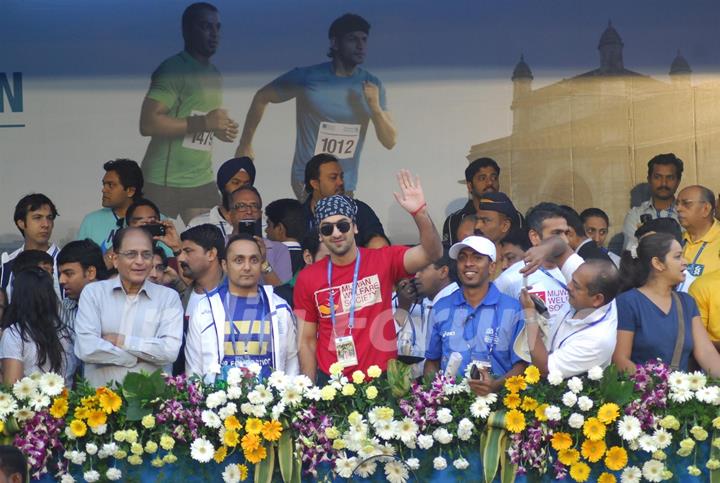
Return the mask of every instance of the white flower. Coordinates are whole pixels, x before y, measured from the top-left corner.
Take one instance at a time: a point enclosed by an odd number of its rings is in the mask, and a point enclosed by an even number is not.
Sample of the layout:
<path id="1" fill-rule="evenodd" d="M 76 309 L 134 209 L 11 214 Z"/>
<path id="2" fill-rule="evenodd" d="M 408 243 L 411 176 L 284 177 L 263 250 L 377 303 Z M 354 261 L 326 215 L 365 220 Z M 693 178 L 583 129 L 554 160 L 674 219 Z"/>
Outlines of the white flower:
<path id="1" fill-rule="evenodd" d="M 4 419 L 10 414 L 17 410 L 17 403 L 13 397 L 10 394 L 0 391 L 0 418 Z"/>
<path id="2" fill-rule="evenodd" d="M 69 452 L 69 458 L 72 463 L 76 465 L 81 465 L 86 461 L 87 457 L 86 453 L 80 451 L 74 450 Z"/>
<path id="3" fill-rule="evenodd" d="M 35 413 L 27 407 L 20 407 L 15 413 L 15 417 L 18 422 L 20 422 L 28 420 L 34 417 Z"/>
<path id="4" fill-rule="evenodd" d="M 321 398 L 320 388 L 316 386 L 314 386 L 310 388 L 305 392 L 305 397 L 310 400 L 315 401 L 319 401 Z"/>
<path id="5" fill-rule="evenodd" d="M 255 389 L 248 394 L 248 401 L 251 403 L 256 405 L 267 404 L 271 402 L 273 398 L 272 393 L 266 387 L 262 385 L 257 385 Z"/>
<path id="6" fill-rule="evenodd" d="M 30 398 L 29 405 L 36 411 L 40 411 L 45 408 L 49 407 L 51 402 L 49 397 L 46 395 L 37 393 L 32 397 Z"/>
<path id="7" fill-rule="evenodd" d="M 584 416 L 578 413 L 572 413 L 568 420 L 568 424 L 571 428 L 576 429 L 578 429 L 582 427 L 584 423 Z"/>
<path id="8" fill-rule="evenodd" d="M 576 394 L 570 391 L 568 391 L 563 395 L 562 400 L 563 404 L 567 407 L 573 407 L 576 403 L 578 398 L 577 398 Z"/>
<path id="9" fill-rule="evenodd" d="M 671 390 L 684 389 L 689 389 L 690 386 L 688 378 L 686 374 L 679 371 L 675 371 L 670 374 L 668 378 L 668 382 Z"/>
<path id="10" fill-rule="evenodd" d="M 428 435 L 420 435 L 417 439 L 417 443 L 419 448 L 424 449 L 428 449 L 432 447 L 434 443 L 434 440 L 432 436 Z"/>
<path id="11" fill-rule="evenodd" d="M 99 425 L 95 427 L 90 427 L 91 432 L 97 435 L 104 435 L 107 431 L 107 424 L 102 424 L 104 425 Z"/>
<path id="12" fill-rule="evenodd" d="M 476 418 L 485 419 L 488 417 L 491 411 L 490 406 L 482 399 L 478 397 L 472 404 L 470 408 L 471 415 Z"/>
<path id="13" fill-rule="evenodd" d="M 474 425 L 468 418 L 463 418 L 458 425 L 458 429 L 457 433 L 460 440 L 466 441 L 470 439 L 472 435 L 472 431 L 474 430 Z"/>
<path id="14" fill-rule="evenodd" d="M 203 438 L 198 438 L 192 442 L 191 447 L 191 457 L 195 460 L 202 463 L 207 463 L 213 458 L 215 449 L 211 443 L 207 439 Z"/>
<path id="15" fill-rule="evenodd" d="M 495 393 L 489 393 L 488 395 L 484 396 L 476 396 L 476 401 L 483 401 L 486 405 L 490 406 L 495 403 L 498 399 L 498 395 Z"/>
<path id="16" fill-rule="evenodd" d="M 109 468 L 106 472 L 106 476 L 108 480 L 115 481 L 119 480 L 122 476 L 122 471 L 116 468 Z"/>
<path id="17" fill-rule="evenodd" d="M 641 430 L 640 420 L 636 417 L 631 415 L 625 415 L 618 423 L 618 433 L 624 440 L 628 441 L 632 441 L 636 439 L 640 436 Z"/>
<path id="18" fill-rule="evenodd" d="M 573 377 L 568 380 L 568 381 L 567 385 L 570 390 L 575 393 L 579 393 L 583 388 L 583 384 L 581 379 L 577 377 Z"/>
<path id="19" fill-rule="evenodd" d="M 298 404 L 302 401 L 302 393 L 298 389 L 298 388 L 293 385 L 286 387 L 282 395 L 282 401 L 287 405 L 294 406 Z"/>
<path id="20" fill-rule="evenodd" d="M 395 460 L 385 464 L 385 473 L 387 480 L 391 483 L 402 483 L 406 482 L 409 476 L 408 471 L 405 465 L 400 462 Z"/>
<path id="21" fill-rule="evenodd" d="M 230 402 L 228 404 L 218 411 L 218 416 L 223 420 L 227 419 L 229 416 L 234 415 L 237 411 L 237 407 L 235 403 Z"/>
<path id="22" fill-rule="evenodd" d="M 85 451 L 90 455 L 94 455 L 98 452 L 98 448 L 96 444 L 89 442 L 85 444 Z"/>
<path id="23" fill-rule="evenodd" d="M 256 405 L 254 405 L 252 409 L 252 413 L 255 417 L 259 418 L 263 418 L 267 413 L 267 409 L 264 405 L 260 404 Z"/>
<path id="24" fill-rule="evenodd" d="M 219 363 L 215 361 L 208 366 L 208 373 L 211 374 L 220 374 L 221 370 L 221 367 Z"/>
<path id="25" fill-rule="evenodd" d="M 663 480 L 663 473 L 665 469 L 664 465 L 662 462 L 655 460 L 649 460 L 643 464 L 642 470 L 642 474 L 644 478 L 651 482 L 659 482 Z"/>
<path id="26" fill-rule="evenodd" d="M 206 399 L 206 406 L 211 409 L 224 405 L 227 401 L 227 397 L 225 391 L 216 391 L 216 392 L 209 394 Z"/>
<path id="27" fill-rule="evenodd" d="M 694 398 L 694 393 L 688 388 L 684 388 L 678 387 L 670 391 L 669 398 L 673 401 L 679 403 L 684 403 L 689 401 Z"/>
<path id="28" fill-rule="evenodd" d="M 113 455 L 117 452 L 118 448 L 116 444 L 117 443 L 111 442 L 113 443 L 105 443 L 100 450 L 99 453 L 100 458 L 106 458 L 109 456 Z"/>
<path id="29" fill-rule="evenodd" d="M 468 468 L 469 467 L 469 463 L 464 457 L 460 457 L 453 462 L 453 466 L 457 469 L 460 470 L 464 470 Z"/>
<path id="30" fill-rule="evenodd" d="M 273 372 L 267 381 L 268 385 L 280 391 L 286 388 L 289 382 L 289 377 L 282 371 L 278 370 Z"/>
<path id="31" fill-rule="evenodd" d="M 41 391 L 46 395 L 52 397 L 59 395 L 62 391 L 64 387 L 64 378 L 57 374 L 51 372 L 49 373 L 45 373 L 40 377 L 39 382 L 39 386 Z"/>
<path id="32" fill-rule="evenodd" d="M 335 463 L 335 472 L 342 478 L 347 479 L 351 477 L 355 468 L 357 459 L 355 457 L 347 458 L 344 452 L 340 457 L 336 458 Z"/>
<path id="33" fill-rule="evenodd" d="M 229 386 L 237 386 L 242 382 L 243 378 L 243 373 L 238 367 L 233 367 L 228 370 L 226 381 Z"/>
<path id="34" fill-rule="evenodd" d="M 691 391 L 697 391 L 705 387 L 707 382 L 707 377 L 703 373 L 699 371 L 694 372 L 687 375 L 688 386 Z"/>
<path id="35" fill-rule="evenodd" d="M 561 373 L 556 371 L 552 371 L 548 373 L 547 379 L 550 384 L 551 385 L 556 386 L 562 383 L 563 382 L 563 378 Z"/>
<path id="36" fill-rule="evenodd" d="M 75 440 L 76 438 L 72 432 L 70 427 L 68 426 L 66 426 L 64 431 L 67 438 L 71 440 Z"/>
<path id="37" fill-rule="evenodd" d="M 72 475 L 66 473 L 62 475 L 60 482 L 63 483 L 75 483 L 75 481 L 76 481 Z"/>
<path id="38" fill-rule="evenodd" d="M 441 456 L 439 456 L 433 459 L 433 465 L 434 469 L 439 470 L 443 470 L 448 467 L 447 466 L 447 461 Z"/>
<path id="39" fill-rule="evenodd" d="M 293 384 L 297 387 L 302 387 L 303 389 L 307 389 L 313 386 L 313 384 L 309 377 L 303 374 L 299 375 L 294 376 L 293 380 Z"/>
<path id="40" fill-rule="evenodd" d="M 437 428 L 433 433 L 433 438 L 441 444 L 448 444 L 452 441 L 453 437 L 445 428 Z"/>
<path id="41" fill-rule="evenodd" d="M 416 423 L 411 419 L 407 417 L 400 421 L 396 427 L 396 434 L 398 438 L 402 441 L 407 444 L 408 442 L 415 441 L 419 429 Z"/>
<path id="42" fill-rule="evenodd" d="M 709 404 L 717 405 L 720 400 L 720 388 L 716 386 L 706 386 L 697 390 L 695 396 L 699 401 L 704 403 Z"/>
<path id="43" fill-rule="evenodd" d="M 84 480 L 88 483 L 93 483 L 99 480 L 100 478 L 100 474 L 98 471 L 94 470 L 88 470 L 90 471 L 86 471 L 83 475 Z"/>
<path id="44" fill-rule="evenodd" d="M 13 394 L 19 399 L 29 399 L 33 397 L 37 394 L 37 385 L 33 379 L 26 377 L 16 382 L 13 386 Z"/>
<path id="45" fill-rule="evenodd" d="M 658 449 L 662 450 L 671 444 L 672 440 L 672 436 L 669 432 L 662 428 L 655 430 L 653 438 Z"/>
<path id="46" fill-rule="evenodd" d="M 580 396 L 578 399 L 578 406 L 580 410 L 585 411 L 589 411 L 594 405 L 593 400 L 586 396 Z"/>
<path id="47" fill-rule="evenodd" d="M 279 420 L 281 415 L 285 410 L 286 409 L 286 405 L 281 401 L 274 406 L 272 407 L 271 412 L 272 418 L 276 420 Z"/>
<path id="48" fill-rule="evenodd" d="M 362 464 L 357 468 L 356 473 L 362 478 L 367 478 L 375 473 L 377 465 L 375 461 L 370 461 Z"/>
<path id="49" fill-rule="evenodd" d="M 588 370 L 588 378 L 591 380 L 598 381 L 596 380 L 601 380 L 603 376 L 603 371 L 602 367 L 598 366 L 595 366 Z"/>
<path id="50" fill-rule="evenodd" d="M 374 426 L 376 434 L 383 440 L 389 440 L 394 438 L 396 434 L 395 425 L 392 421 L 378 421 Z"/>
<path id="51" fill-rule="evenodd" d="M 658 448 L 654 438 L 648 434 L 644 434 L 638 438 L 638 444 L 642 450 L 649 453 L 654 453 Z"/>
<path id="52" fill-rule="evenodd" d="M 201 418 L 205 425 L 211 428 L 216 429 L 222 427 L 222 422 L 220 418 L 217 414 L 212 411 L 208 410 L 204 410 L 201 414 Z"/>
<path id="53" fill-rule="evenodd" d="M 227 392 L 227 398 L 230 400 L 235 400 L 239 399 L 242 395 L 242 388 L 238 386 L 229 386 L 227 389 L 226 394 Z"/>
<path id="54" fill-rule="evenodd" d="M 410 458 L 406 460 L 406 464 L 409 469 L 414 471 L 418 469 L 419 469 L 420 465 L 419 459 L 415 458 Z"/>
<path id="55" fill-rule="evenodd" d="M 557 421 L 561 419 L 561 413 L 560 408 L 554 405 L 550 405 L 552 406 L 548 406 L 545 410 L 545 415 L 549 421 Z"/>
<path id="56" fill-rule="evenodd" d="M 440 408 L 437 412 L 437 418 L 440 424 L 446 424 L 450 423 L 453 419 L 452 414 L 450 409 L 446 408 Z"/>
<path id="57" fill-rule="evenodd" d="M 241 404 L 240 409 L 243 414 L 248 415 L 252 415 L 254 408 L 252 404 L 246 402 Z"/>
<path id="58" fill-rule="evenodd" d="M 223 480 L 226 483 L 238 483 L 241 479 L 240 467 L 236 464 L 229 464 L 225 469 L 222 474 Z"/>
<path id="59" fill-rule="evenodd" d="M 627 466 L 623 471 L 621 475 L 621 480 L 620 478 L 621 483 L 640 483 L 642 476 L 642 472 L 638 467 L 634 466 Z"/>
<path id="60" fill-rule="evenodd" d="M 247 366 L 247 369 L 256 376 L 260 373 L 262 369 L 261 365 L 255 362 L 253 362 Z"/>

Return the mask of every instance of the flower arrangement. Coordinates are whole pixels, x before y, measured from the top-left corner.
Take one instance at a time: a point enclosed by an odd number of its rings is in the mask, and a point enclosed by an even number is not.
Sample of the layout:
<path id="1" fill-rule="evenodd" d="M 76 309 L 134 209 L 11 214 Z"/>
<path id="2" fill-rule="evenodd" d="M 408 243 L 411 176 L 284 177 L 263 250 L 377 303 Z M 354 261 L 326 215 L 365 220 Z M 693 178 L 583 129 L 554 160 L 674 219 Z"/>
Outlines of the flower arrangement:
<path id="1" fill-rule="evenodd" d="M 682 473 L 706 476 L 720 470 L 720 389 L 702 374 L 671 372 L 661 362 L 643 364 L 631 378 L 618 373 L 614 368 L 594 368 L 586 375 L 565 380 L 552 373 L 544 380 L 535 366 L 507 379 L 501 393 L 477 396 L 470 391 L 466 377 L 457 381 L 442 374 L 422 383 L 410 380 L 408 367 L 393 360 L 384 374 L 377 366 L 344 377 L 341 366 L 332 366 L 329 383 L 318 388 L 306 377 L 275 372 L 268 379 L 258 380 L 259 367 L 230 369 L 227 380 L 209 386 L 197 378 L 173 377 L 160 374 L 131 374 L 120 384 L 95 389 L 82 382 L 73 392 L 63 388 L 63 378 L 54 374 L 33 375 L 0 392 L 0 428 L 6 441 L 16 445 L 28 456 L 33 479 L 49 473 L 61 481 L 123 481 L 139 466 L 159 468 L 188 460 L 204 466 L 217 465 L 224 482 L 240 482 L 252 473 L 257 481 L 299 481 L 302 476 L 343 478 L 381 476 L 392 482 L 424 479 L 430 471 L 467 472 L 473 461 L 482 460 L 484 480 L 511 480 L 516 473 L 546 478 L 609 482 L 663 481 L 680 475 L 669 460 L 688 459 Z"/>

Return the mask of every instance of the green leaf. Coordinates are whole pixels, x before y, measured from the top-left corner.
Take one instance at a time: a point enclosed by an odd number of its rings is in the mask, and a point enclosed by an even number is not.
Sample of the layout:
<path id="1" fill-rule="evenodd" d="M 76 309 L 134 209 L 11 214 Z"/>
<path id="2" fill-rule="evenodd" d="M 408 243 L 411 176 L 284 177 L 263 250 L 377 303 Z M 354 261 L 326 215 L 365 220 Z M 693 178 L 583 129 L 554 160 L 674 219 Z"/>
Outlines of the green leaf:
<path id="1" fill-rule="evenodd" d="M 284 482 L 288 483 L 292 480 L 293 474 L 293 442 L 291 432 L 288 428 L 284 429 L 278 442 L 278 461 L 282 477 Z"/>
<path id="2" fill-rule="evenodd" d="M 259 462 L 255 467 L 254 479 L 255 483 L 269 483 L 272 481 L 275 464 L 275 448 L 270 444 L 266 444 L 267 455 L 265 459 Z"/>
<path id="3" fill-rule="evenodd" d="M 411 371 L 411 366 L 394 359 L 388 361 L 387 372 L 387 379 L 391 392 L 395 398 L 401 398 L 405 396 L 409 393 L 412 384 Z"/>
<path id="4" fill-rule="evenodd" d="M 623 374 L 619 374 L 617 367 L 611 364 L 606 370 L 603 378 L 600 383 L 599 391 L 601 398 L 605 401 L 610 401 L 614 402 L 620 406 L 625 406 L 633 400 L 634 384 L 626 378 Z"/>
<path id="5" fill-rule="evenodd" d="M 293 458 L 293 469 L 291 483 L 301 483 L 302 479 L 302 456 L 299 452 L 297 456 Z"/>
<path id="6" fill-rule="evenodd" d="M 129 421 L 139 421 L 145 416 L 152 413 L 152 410 L 149 408 L 143 408 L 140 400 L 136 399 L 129 399 L 126 410 L 126 419 Z"/>

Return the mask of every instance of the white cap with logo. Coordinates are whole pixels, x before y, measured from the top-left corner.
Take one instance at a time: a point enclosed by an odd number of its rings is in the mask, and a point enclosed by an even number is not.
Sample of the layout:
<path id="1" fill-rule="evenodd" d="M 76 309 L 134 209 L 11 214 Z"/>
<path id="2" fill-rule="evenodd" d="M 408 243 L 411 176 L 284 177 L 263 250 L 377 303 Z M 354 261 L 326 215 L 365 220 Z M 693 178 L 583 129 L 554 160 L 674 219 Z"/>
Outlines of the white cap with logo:
<path id="1" fill-rule="evenodd" d="M 451 259 L 456 259 L 461 250 L 467 247 L 481 254 L 489 257 L 492 262 L 496 262 L 496 248 L 494 243 L 485 237 L 472 235 L 474 236 L 469 236 L 460 242 L 454 244 L 449 250 L 449 255 Z"/>

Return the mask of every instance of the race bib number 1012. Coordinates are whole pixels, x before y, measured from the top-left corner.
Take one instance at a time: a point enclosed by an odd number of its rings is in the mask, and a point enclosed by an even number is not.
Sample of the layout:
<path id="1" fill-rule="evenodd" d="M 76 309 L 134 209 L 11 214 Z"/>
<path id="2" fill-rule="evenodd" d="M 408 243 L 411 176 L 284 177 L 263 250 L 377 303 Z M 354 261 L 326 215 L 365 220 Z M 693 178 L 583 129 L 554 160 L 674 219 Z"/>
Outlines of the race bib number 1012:
<path id="1" fill-rule="evenodd" d="M 352 158 L 355 154 L 360 135 L 361 125 L 357 124 L 349 124 L 322 122 L 319 127 L 317 139 L 314 153 L 315 155 L 323 153 L 330 154 L 340 159 Z"/>

